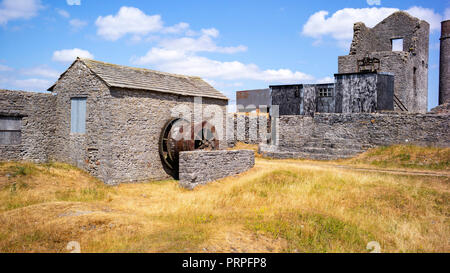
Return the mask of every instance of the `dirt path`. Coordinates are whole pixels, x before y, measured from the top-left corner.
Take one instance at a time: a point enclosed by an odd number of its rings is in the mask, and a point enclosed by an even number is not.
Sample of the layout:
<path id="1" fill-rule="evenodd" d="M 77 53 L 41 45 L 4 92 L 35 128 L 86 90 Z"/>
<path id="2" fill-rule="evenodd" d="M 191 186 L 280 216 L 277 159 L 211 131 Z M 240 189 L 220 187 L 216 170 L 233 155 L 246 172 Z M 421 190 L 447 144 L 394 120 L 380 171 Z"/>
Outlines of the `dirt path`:
<path id="1" fill-rule="evenodd" d="M 445 177 L 450 178 L 450 173 L 445 171 L 439 172 L 429 171 L 407 170 L 383 169 L 372 168 L 364 167 L 360 167 L 348 165 L 339 165 L 323 163 L 309 162 L 293 161 L 283 160 L 287 164 L 293 165 L 310 166 L 326 168 L 333 168 L 349 170 L 354 171 L 383 173 L 392 174 L 402 175 L 419 176 Z M 268 160 L 264 162 L 269 162 Z"/>

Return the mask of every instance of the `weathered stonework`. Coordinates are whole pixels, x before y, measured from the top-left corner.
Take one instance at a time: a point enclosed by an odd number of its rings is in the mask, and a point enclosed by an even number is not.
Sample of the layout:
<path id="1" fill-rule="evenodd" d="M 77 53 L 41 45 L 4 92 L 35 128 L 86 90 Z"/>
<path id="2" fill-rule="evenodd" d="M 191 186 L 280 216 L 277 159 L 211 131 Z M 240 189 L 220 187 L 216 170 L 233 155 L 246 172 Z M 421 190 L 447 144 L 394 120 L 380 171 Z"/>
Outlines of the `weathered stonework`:
<path id="1" fill-rule="evenodd" d="M 181 152 L 180 157 L 179 174 L 180 180 L 179 182 L 182 187 L 189 189 L 193 189 L 194 187 L 226 177 L 242 173 L 252 168 L 255 165 L 254 152 L 250 150 L 223 150 L 221 151 L 201 151 Z"/>
<path id="2" fill-rule="evenodd" d="M 60 78 L 52 88 L 53 94 L 10 91 L 0 91 L 0 116 L 22 116 L 22 143 L 18 145 L 0 145 L 0 160 L 29 160 L 40 162 L 51 160 L 68 163 L 83 169 L 108 184 L 114 185 L 120 183 L 165 179 L 171 177 L 162 164 L 159 152 L 159 137 L 166 122 L 175 117 L 180 117 L 178 113 L 171 111 L 178 107 L 190 110 L 192 122 L 194 118 L 194 96 L 146 90 L 110 87 L 81 60 L 77 60 Z M 209 109 L 218 116 L 218 124 L 213 124 L 218 131 L 222 131 L 219 148 L 226 148 L 225 133 L 227 100 L 208 97 L 202 97 L 203 110 Z M 86 133 L 71 133 L 71 98 L 86 98 Z M 204 110 L 202 118 L 208 119 Z"/>
<path id="3" fill-rule="evenodd" d="M 378 113 L 336 114 L 318 113 L 314 117 L 300 116 L 284 116 L 279 118 L 279 147 L 268 145 L 260 145 L 260 152 L 267 156 L 277 158 L 300 158 L 323 159 L 333 159 L 351 157 L 363 152 L 372 147 L 399 144 L 412 144 L 426 146 L 450 147 L 450 122 L 449 115 L 425 114 L 408 114 L 391 112 L 393 113 Z"/>
<path id="4" fill-rule="evenodd" d="M 439 84 L 439 104 L 441 105 L 446 103 L 450 103 L 450 20 L 442 21 L 440 44 L 440 61 Z"/>
<path id="5" fill-rule="evenodd" d="M 349 55 L 338 57 L 338 73 L 354 73 L 358 72 L 358 67 L 357 62 L 365 57 L 376 58 L 380 60 L 380 68 L 377 72 L 387 72 L 395 74 L 395 82 L 394 93 L 398 98 L 406 107 L 409 112 L 419 112 L 424 113 L 427 111 L 428 97 L 428 69 L 429 35 L 430 27 L 428 23 L 415 18 L 404 12 L 396 12 L 378 24 L 373 28 L 368 28 L 362 23 L 356 23 L 354 26 L 354 36 Z M 392 39 L 403 38 L 403 51 L 392 51 Z"/>
<path id="6" fill-rule="evenodd" d="M 21 143 L 16 145 L 0 145 L 0 160 L 12 160 L 17 161 L 26 160 L 36 162 L 47 161 L 54 150 L 53 139 L 54 141 L 55 124 L 54 122 L 56 97 L 50 94 L 26 92 L 20 91 L 0 90 L 0 116 L 7 117 L 16 117 L 21 118 Z"/>
<path id="7" fill-rule="evenodd" d="M 253 115 L 235 114 L 227 114 L 227 139 L 228 147 L 234 147 L 237 142 L 241 142 L 249 144 L 256 144 L 263 143 L 267 142 L 270 138 L 270 131 L 271 125 L 270 120 L 267 116 L 263 115 L 259 115 L 257 116 Z"/>

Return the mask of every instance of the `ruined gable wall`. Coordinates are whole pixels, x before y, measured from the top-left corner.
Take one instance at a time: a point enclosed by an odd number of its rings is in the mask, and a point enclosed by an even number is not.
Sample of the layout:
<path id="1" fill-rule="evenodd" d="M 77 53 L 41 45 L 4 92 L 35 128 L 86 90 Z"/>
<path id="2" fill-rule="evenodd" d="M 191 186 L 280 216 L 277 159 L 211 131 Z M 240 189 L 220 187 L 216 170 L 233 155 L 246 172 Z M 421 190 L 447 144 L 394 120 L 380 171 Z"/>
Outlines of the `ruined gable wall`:
<path id="1" fill-rule="evenodd" d="M 12 160 L 14 161 L 27 160 L 35 162 L 43 162 L 47 161 L 54 148 L 54 118 L 55 96 L 49 94 L 19 91 L 5 90 L 0 90 L 0 115 L 10 117 L 18 117 L 22 118 L 21 123 L 21 143 L 16 145 L 0 145 L 0 160 Z"/>
<path id="2" fill-rule="evenodd" d="M 357 64 L 357 60 L 364 58 L 368 52 L 370 57 L 380 58 L 381 64 L 380 72 L 389 72 L 395 74 L 395 95 L 400 99 L 410 112 L 417 112 L 426 113 L 428 104 L 428 75 L 429 23 L 410 16 L 403 12 L 398 12 L 387 18 L 373 28 L 369 29 L 359 23 L 355 24 L 355 29 L 354 38 L 349 55 L 338 57 L 338 67 L 339 73 L 354 73 L 358 71 Z M 392 52 L 391 38 L 404 38 L 404 52 Z M 414 73 L 416 79 L 414 82 Z"/>

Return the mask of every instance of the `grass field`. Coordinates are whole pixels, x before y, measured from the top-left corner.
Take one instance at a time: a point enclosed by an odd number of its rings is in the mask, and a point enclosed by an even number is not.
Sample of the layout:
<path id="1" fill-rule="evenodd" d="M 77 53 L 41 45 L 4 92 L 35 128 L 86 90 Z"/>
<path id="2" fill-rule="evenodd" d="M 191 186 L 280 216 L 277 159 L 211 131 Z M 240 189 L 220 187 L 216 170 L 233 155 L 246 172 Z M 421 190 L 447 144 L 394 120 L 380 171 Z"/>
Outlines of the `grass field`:
<path id="1" fill-rule="evenodd" d="M 79 241 L 82 252 L 367 252 L 367 242 L 376 241 L 380 243 L 382 252 L 450 252 L 450 229 L 449 216 L 450 208 L 449 149 L 421 148 L 410 146 L 396 146 L 372 150 L 354 159 L 321 163 L 329 167 L 318 166 L 314 161 L 257 159 L 255 168 L 241 175 L 224 179 L 190 191 L 180 188 L 175 180 L 109 187 L 84 172 L 65 164 L 0 163 L 0 252 L 69 252 L 66 248 L 69 241 Z M 334 168 L 332 164 L 437 171 L 448 176 L 414 176 L 349 170 Z"/>

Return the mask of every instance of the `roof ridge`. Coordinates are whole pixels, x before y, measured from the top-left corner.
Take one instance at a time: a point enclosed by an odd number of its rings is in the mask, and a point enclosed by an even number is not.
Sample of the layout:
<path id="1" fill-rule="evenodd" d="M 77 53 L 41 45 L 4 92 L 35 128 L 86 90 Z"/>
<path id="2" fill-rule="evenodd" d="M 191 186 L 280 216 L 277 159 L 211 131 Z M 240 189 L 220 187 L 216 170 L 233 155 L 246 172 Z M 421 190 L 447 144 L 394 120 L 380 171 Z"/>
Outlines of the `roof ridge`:
<path id="1" fill-rule="evenodd" d="M 79 61 L 80 60 L 87 65 L 85 62 L 93 62 L 113 67 L 120 67 L 128 69 L 130 69 L 138 71 L 150 72 L 164 75 L 177 77 L 180 78 L 188 78 L 201 79 L 201 77 L 197 76 L 185 75 L 173 73 L 164 72 L 156 70 L 145 68 L 141 68 L 123 65 L 114 64 L 96 60 L 87 58 L 82 58 L 78 57 Z"/>

